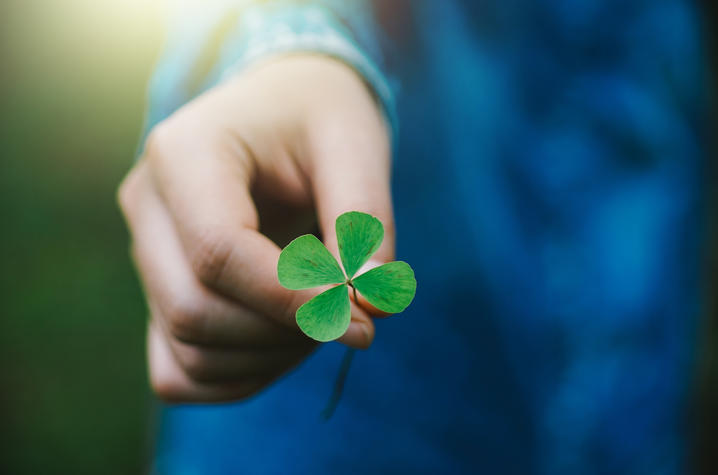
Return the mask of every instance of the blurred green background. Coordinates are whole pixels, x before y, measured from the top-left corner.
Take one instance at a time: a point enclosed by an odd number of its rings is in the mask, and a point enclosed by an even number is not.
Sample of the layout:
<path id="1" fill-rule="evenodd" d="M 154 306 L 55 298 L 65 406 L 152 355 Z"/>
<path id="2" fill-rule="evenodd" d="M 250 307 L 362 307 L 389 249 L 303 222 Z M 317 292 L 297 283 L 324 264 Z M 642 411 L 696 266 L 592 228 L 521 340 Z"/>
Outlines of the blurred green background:
<path id="1" fill-rule="evenodd" d="M 128 257 L 128 236 L 115 202 L 115 188 L 132 162 L 141 127 L 146 83 L 160 49 L 163 35 L 161 10 L 157 0 L 1 0 L 0 5 L 0 205 L 3 229 L 0 233 L 0 364 L 0 474 L 127 474 L 147 472 L 151 450 L 153 401 L 146 382 L 143 335 L 146 309 Z M 718 334 L 715 318 L 705 332 L 708 357 L 699 370 L 702 374 L 700 405 L 697 414 L 702 473 L 714 473 L 718 418 L 718 350 L 708 340 Z"/>
<path id="2" fill-rule="evenodd" d="M 132 162 L 141 127 L 146 83 L 162 43 L 161 16 L 157 2 L 138 0 L 1 0 L 0 7 L 0 206 L 3 226 L 0 235 L 1 284 L 0 297 L 0 474 L 125 474 L 146 472 L 151 439 L 150 414 L 152 402 L 146 381 L 143 333 L 145 313 L 140 291 L 129 260 L 127 231 L 115 203 L 115 188 Z"/>

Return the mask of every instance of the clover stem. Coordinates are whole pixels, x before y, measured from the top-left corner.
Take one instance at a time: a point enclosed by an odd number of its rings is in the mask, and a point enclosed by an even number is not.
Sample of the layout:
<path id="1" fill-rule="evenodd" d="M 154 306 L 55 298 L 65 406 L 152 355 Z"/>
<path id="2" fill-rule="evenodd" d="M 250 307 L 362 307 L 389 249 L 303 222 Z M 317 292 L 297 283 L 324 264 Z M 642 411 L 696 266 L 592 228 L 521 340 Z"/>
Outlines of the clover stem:
<path id="1" fill-rule="evenodd" d="M 356 352 L 355 348 L 348 348 L 342 359 L 342 363 L 337 374 L 337 378 L 334 382 L 334 390 L 325 407 L 321 414 L 322 418 L 327 421 L 331 418 L 338 405 L 344 391 L 344 384 L 347 380 L 347 376 Z M 357 298 L 357 290 L 352 284 L 352 280 L 347 280 L 347 285 L 352 288 L 352 292 L 354 293 L 354 303 L 359 306 L 359 301 Z"/>
<path id="2" fill-rule="evenodd" d="M 325 408 L 321 413 L 322 419 L 326 421 L 331 418 L 341 398 L 345 382 L 356 350 L 353 348 L 348 348 L 345 353 L 335 381 L 333 392 Z"/>
<path id="3" fill-rule="evenodd" d="M 335 382 L 333 392 L 326 406 L 321 414 L 322 419 L 326 421 L 331 418 L 341 398 L 346 379 L 356 350 L 352 348 L 348 348 L 346 351 L 341 363 Z M 356 288 L 352 284 L 351 280 L 347 280 L 347 284 L 352 288 L 355 304 L 359 306 Z"/>
<path id="4" fill-rule="evenodd" d="M 357 291 L 351 280 L 347 280 L 346 282 L 348 286 L 352 288 L 353 295 L 354 299 L 354 303 L 361 308 L 361 305 L 360 305 L 358 300 Z"/>

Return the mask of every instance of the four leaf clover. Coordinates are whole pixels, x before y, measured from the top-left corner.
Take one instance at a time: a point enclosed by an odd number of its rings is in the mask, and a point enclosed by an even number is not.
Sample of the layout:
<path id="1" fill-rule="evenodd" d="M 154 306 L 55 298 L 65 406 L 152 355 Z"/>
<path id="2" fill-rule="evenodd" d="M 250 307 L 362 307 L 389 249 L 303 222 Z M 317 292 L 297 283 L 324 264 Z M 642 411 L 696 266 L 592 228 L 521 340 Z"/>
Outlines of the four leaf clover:
<path id="1" fill-rule="evenodd" d="M 351 321 L 349 287 L 358 292 L 376 308 L 388 313 L 400 313 L 413 301 L 416 289 L 416 282 L 413 270 L 406 262 L 396 261 L 381 265 L 355 277 L 356 273 L 379 248 L 383 240 L 384 230 L 382 223 L 370 214 L 352 211 L 338 216 L 335 225 L 339 250 L 344 271 L 326 247 L 313 234 L 303 235 L 290 242 L 281 252 L 277 268 L 280 285 L 291 290 L 299 290 L 334 284 L 339 284 L 310 299 L 296 311 L 296 320 L 299 327 L 306 335 L 318 341 L 325 342 L 341 337 L 346 331 Z"/>

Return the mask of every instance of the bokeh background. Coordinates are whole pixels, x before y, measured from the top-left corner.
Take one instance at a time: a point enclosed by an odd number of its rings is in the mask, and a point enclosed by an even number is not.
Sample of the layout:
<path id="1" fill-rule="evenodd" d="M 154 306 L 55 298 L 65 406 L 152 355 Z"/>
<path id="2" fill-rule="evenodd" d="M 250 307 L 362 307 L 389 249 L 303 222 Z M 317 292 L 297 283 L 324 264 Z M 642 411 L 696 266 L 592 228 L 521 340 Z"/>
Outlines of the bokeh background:
<path id="1" fill-rule="evenodd" d="M 1 0 L 0 11 L 0 267 L 0 474 L 129 474 L 146 472 L 150 444 L 152 401 L 145 378 L 143 328 L 146 314 L 140 290 L 128 257 L 128 236 L 115 202 L 115 188 L 133 160 L 142 124 L 146 82 L 161 48 L 162 22 L 160 6 L 154 0 Z"/>
<path id="2" fill-rule="evenodd" d="M 143 334 L 146 313 L 140 289 L 128 257 L 128 236 L 115 202 L 115 188 L 133 160 L 142 123 L 146 83 L 163 42 L 162 10 L 158 0 L 1 0 L 0 13 L 0 263 L 0 474 L 127 474 L 147 472 L 152 446 L 154 401 L 146 383 Z M 695 446 L 704 473 L 715 473 L 718 415 L 718 378 L 717 326 L 714 319 L 706 321 L 699 395 L 696 406 L 698 441 Z"/>

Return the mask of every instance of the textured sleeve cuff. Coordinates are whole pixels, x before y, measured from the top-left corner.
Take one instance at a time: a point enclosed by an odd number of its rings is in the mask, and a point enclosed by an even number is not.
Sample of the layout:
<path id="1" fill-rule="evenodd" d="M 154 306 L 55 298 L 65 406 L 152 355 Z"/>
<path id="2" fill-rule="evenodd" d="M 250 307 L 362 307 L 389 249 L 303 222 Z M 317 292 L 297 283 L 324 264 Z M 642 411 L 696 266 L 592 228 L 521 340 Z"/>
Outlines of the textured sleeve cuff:
<path id="1" fill-rule="evenodd" d="M 349 65 L 361 75 L 376 97 L 382 108 L 393 135 L 396 139 L 398 129 L 393 88 L 374 60 L 357 44 L 352 33 L 343 22 L 333 14 L 331 10 L 321 5 L 290 5 L 281 2 L 273 5 L 263 4 L 254 5 L 244 8 L 238 18 L 238 25 L 224 46 L 220 63 L 221 73 L 220 81 L 225 80 L 258 60 L 289 52 L 310 52 L 322 54 L 338 59 Z"/>

